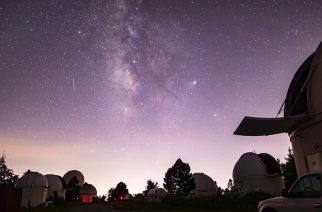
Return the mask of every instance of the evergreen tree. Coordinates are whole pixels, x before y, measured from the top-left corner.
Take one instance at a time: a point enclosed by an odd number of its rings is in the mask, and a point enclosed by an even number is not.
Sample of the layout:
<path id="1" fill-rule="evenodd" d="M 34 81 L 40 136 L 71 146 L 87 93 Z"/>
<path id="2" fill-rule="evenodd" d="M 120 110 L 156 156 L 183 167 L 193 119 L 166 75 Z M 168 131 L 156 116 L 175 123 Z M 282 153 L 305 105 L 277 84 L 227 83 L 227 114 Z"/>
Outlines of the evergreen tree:
<path id="1" fill-rule="evenodd" d="M 297 173 L 294 156 L 293 150 L 289 148 L 287 157 L 283 158 L 285 159 L 285 163 L 281 163 L 280 165 L 284 176 L 285 185 L 286 189 L 289 189 L 293 184 L 296 180 L 298 178 Z"/>
<path id="2" fill-rule="evenodd" d="M 68 201 L 72 202 L 76 202 L 78 199 L 78 195 L 81 187 L 80 187 L 78 179 L 74 176 L 69 182 L 66 187 L 66 192 L 65 199 Z"/>
<path id="3" fill-rule="evenodd" d="M 6 159 L 5 155 L 4 153 L 0 159 L 0 187 L 6 187 L 13 188 L 17 182 L 18 178 L 18 175 L 15 175 L 12 169 L 10 169 L 7 167 L 5 159 Z"/>
<path id="4" fill-rule="evenodd" d="M 232 179 L 229 179 L 227 186 L 228 190 L 232 191 L 230 190 L 232 190 L 234 185 L 233 186 L 233 182 Z"/>
<path id="5" fill-rule="evenodd" d="M 106 195 L 102 195 L 100 198 L 100 202 L 103 203 L 104 203 L 106 199 Z"/>
<path id="6" fill-rule="evenodd" d="M 186 195 L 192 190 L 195 188 L 195 183 L 191 173 L 190 172 L 190 167 L 188 163 L 185 163 L 179 158 L 171 168 L 169 168 L 165 175 L 163 187 L 169 192 L 167 193 L 171 194 Z"/>
<path id="7" fill-rule="evenodd" d="M 125 183 L 121 182 L 117 184 L 116 188 L 113 188 L 109 189 L 108 194 L 108 200 L 116 200 L 120 198 L 122 196 L 126 196 L 124 195 L 129 194 L 127 187 L 127 185 Z"/>
<path id="8" fill-rule="evenodd" d="M 107 197 L 108 201 L 111 201 L 116 200 L 115 189 L 114 188 L 110 188 L 108 191 L 108 196 Z"/>
<path id="9" fill-rule="evenodd" d="M 224 190 L 219 186 L 218 185 L 217 192 L 217 196 L 222 196 L 224 192 Z"/>
<path id="10" fill-rule="evenodd" d="M 127 185 L 125 183 L 121 182 L 119 183 L 118 183 L 115 189 L 115 194 L 118 199 L 121 195 L 122 196 L 125 195 L 129 193 L 127 187 Z"/>
<path id="11" fill-rule="evenodd" d="M 144 191 L 143 192 L 144 196 L 146 196 L 149 190 L 154 188 L 158 188 L 158 183 L 157 182 L 153 182 L 150 178 L 147 182 L 146 190 Z"/>

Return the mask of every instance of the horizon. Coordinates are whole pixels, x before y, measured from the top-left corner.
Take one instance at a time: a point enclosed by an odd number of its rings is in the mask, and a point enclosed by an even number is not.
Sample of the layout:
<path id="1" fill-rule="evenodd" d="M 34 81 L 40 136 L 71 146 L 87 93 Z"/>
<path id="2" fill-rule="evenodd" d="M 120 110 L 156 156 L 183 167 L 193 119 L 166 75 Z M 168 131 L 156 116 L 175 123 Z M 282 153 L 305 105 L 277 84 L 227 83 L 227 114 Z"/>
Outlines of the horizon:
<path id="1" fill-rule="evenodd" d="M 107 194 L 108 190 L 121 181 L 125 183 L 132 194 L 141 193 L 145 188 L 147 179 L 155 180 L 162 188 L 164 175 L 178 158 L 189 164 L 192 173 L 201 172 L 211 177 L 220 187 L 225 188 L 232 177 L 233 167 L 241 155 L 247 152 L 267 153 L 283 162 L 291 145 L 287 134 L 259 137 L 234 136 L 234 132 L 244 116 L 275 117 L 286 96 L 287 90 L 293 76 L 304 60 L 315 50 L 322 39 L 322 1 L 288 1 L 265 2 L 233 1 L 102 1 L 81 2 L 75 1 L 43 1 L 35 3 L 6 1 L 0 2 L 0 62 L 0 148 L 6 155 L 7 166 L 20 176 L 29 169 L 44 174 L 56 174 L 62 176 L 69 170 L 79 170 L 84 174 L 85 181 L 95 186 L 99 195 Z"/>

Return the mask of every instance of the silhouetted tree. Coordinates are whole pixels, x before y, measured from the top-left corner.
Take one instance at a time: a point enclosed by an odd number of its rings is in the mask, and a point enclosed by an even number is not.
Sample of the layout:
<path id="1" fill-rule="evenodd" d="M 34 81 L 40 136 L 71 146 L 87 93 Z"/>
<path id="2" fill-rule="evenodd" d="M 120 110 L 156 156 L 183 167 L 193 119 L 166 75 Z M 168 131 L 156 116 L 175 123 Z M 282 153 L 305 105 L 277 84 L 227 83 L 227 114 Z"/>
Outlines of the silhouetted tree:
<path id="1" fill-rule="evenodd" d="M 219 185 L 217 189 L 217 194 L 218 196 L 222 196 L 224 192 L 224 191 Z"/>
<path id="2" fill-rule="evenodd" d="M 289 148 L 288 149 L 288 153 L 287 157 L 283 158 L 285 159 L 285 163 L 281 163 L 280 165 L 284 176 L 284 180 L 286 189 L 289 189 L 296 180 L 298 178 L 297 173 L 294 156 L 293 150 Z"/>
<path id="3" fill-rule="evenodd" d="M 232 191 L 234 187 L 234 185 L 232 179 L 229 179 L 228 184 L 227 182 L 227 187 L 229 191 Z"/>
<path id="4" fill-rule="evenodd" d="M 146 196 L 149 190 L 154 188 L 158 188 L 158 183 L 153 181 L 150 179 L 147 181 L 146 190 L 143 191 L 144 196 Z"/>
<path id="5" fill-rule="evenodd" d="M 69 182 L 66 187 L 66 193 L 65 198 L 67 201 L 76 202 L 78 199 L 78 195 L 81 187 L 80 187 L 78 179 L 74 176 Z"/>
<path id="6" fill-rule="evenodd" d="M 103 203 L 105 202 L 106 198 L 105 194 L 104 196 L 103 194 L 100 198 L 100 202 Z"/>
<path id="7" fill-rule="evenodd" d="M 107 197 L 108 201 L 111 201 L 116 200 L 115 189 L 114 188 L 110 188 L 108 191 L 108 196 Z"/>
<path id="8" fill-rule="evenodd" d="M 190 167 L 188 163 L 185 163 L 179 158 L 171 168 L 169 168 L 165 175 L 163 187 L 169 192 L 167 193 L 171 194 L 186 195 L 192 190 L 195 188 L 195 183 L 191 173 L 190 172 Z"/>
<path id="9" fill-rule="evenodd" d="M 108 200 L 116 200 L 120 198 L 120 197 L 129 193 L 127 187 L 127 185 L 125 183 L 121 182 L 117 184 L 116 188 L 113 188 L 109 189 L 108 194 Z"/>
<path id="10" fill-rule="evenodd" d="M 7 167 L 5 159 L 6 159 L 4 152 L 2 156 L 0 159 L 0 187 L 6 187 L 13 188 L 15 185 L 18 179 L 18 175 L 15 175 L 12 169 L 10 169 Z"/>

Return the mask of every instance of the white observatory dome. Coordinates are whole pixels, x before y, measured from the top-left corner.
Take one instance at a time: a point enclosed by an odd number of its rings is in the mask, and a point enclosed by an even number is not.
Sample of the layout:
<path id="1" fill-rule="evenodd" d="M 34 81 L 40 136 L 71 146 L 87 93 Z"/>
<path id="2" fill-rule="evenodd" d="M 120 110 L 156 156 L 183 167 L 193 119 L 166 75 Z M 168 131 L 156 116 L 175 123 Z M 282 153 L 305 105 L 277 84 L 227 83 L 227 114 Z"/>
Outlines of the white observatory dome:
<path id="1" fill-rule="evenodd" d="M 37 172 L 33 172 L 29 170 L 18 180 L 16 187 L 18 188 L 22 188 L 23 189 L 22 194 L 22 200 L 21 205 L 24 207 L 29 207 L 29 204 L 32 208 L 33 207 L 37 206 L 46 201 L 48 192 L 48 184 L 47 180 L 45 176 Z"/>
<path id="2" fill-rule="evenodd" d="M 207 175 L 203 173 L 195 173 L 191 176 L 194 178 L 195 184 L 195 189 L 190 192 L 189 191 L 188 198 L 195 197 L 206 196 L 210 196 L 217 195 L 217 185 L 215 181 L 210 177 Z"/>
<path id="3" fill-rule="evenodd" d="M 147 200 L 150 202 L 160 202 L 166 195 L 167 197 L 167 191 L 162 188 L 152 188 L 154 189 L 150 189 L 147 193 Z"/>
<path id="4" fill-rule="evenodd" d="M 72 171 L 68 171 L 63 177 L 63 178 L 65 181 L 66 185 L 68 185 L 68 184 L 73 177 L 77 177 L 76 178 L 78 181 L 80 186 L 82 186 L 83 185 L 85 181 L 84 182 L 84 177 L 82 173 L 80 171 L 76 170 L 70 170 Z"/>
<path id="5" fill-rule="evenodd" d="M 194 178 L 195 184 L 195 189 L 200 190 L 217 190 L 217 186 L 215 181 L 213 181 L 213 179 L 207 175 L 203 173 L 195 173 L 191 176 Z"/>
<path id="6" fill-rule="evenodd" d="M 89 184 L 85 182 L 79 193 L 81 195 L 90 195 L 95 196 L 97 195 L 97 191 L 95 187 L 91 184 Z"/>
<path id="7" fill-rule="evenodd" d="M 233 178 L 240 178 L 252 176 L 266 176 L 267 174 L 266 167 L 262 160 L 256 153 L 249 152 L 244 154 L 239 158 L 239 159 L 234 167 L 233 172 Z"/>
<path id="8" fill-rule="evenodd" d="M 55 198 L 55 196 L 59 197 L 64 199 L 65 198 L 66 186 L 65 180 L 61 177 L 57 175 L 52 174 L 48 174 L 44 176 L 46 177 L 48 184 L 48 195 L 51 199 Z"/>
<path id="9" fill-rule="evenodd" d="M 270 155 L 266 153 L 257 154 L 255 153 L 249 152 L 242 155 L 237 162 L 234 167 L 233 172 L 233 176 L 235 189 L 242 194 L 250 192 L 260 191 L 270 193 L 275 195 L 280 194 L 280 192 L 284 187 L 284 182 L 281 170 L 279 165 L 275 159 Z"/>
<path id="10" fill-rule="evenodd" d="M 320 42 L 318 48 L 304 61 L 295 74 L 289 86 L 286 97 L 276 117 L 272 118 L 265 118 L 245 116 L 240 124 L 233 134 L 237 135 L 256 136 L 264 136 L 282 133 L 288 133 L 292 144 L 292 148 L 294 152 L 294 156 L 298 177 L 308 172 L 322 172 L 322 139 L 317 139 L 322 136 L 321 126 L 322 128 L 322 61 L 322 42 Z M 284 117 L 279 117 L 279 114 L 284 110 Z"/>

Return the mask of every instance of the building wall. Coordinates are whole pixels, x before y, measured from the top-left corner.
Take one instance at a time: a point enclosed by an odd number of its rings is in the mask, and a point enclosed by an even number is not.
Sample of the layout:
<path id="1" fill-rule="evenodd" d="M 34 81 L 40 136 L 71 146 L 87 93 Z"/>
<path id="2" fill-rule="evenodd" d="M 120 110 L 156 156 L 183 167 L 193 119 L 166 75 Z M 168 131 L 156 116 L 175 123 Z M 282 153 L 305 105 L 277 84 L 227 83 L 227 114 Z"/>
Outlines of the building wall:
<path id="1" fill-rule="evenodd" d="M 58 195 L 56 196 L 65 200 L 65 198 L 66 190 L 62 190 L 58 191 L 59 190 L 53 190 L 49 188 L 48 191 L 48 198 L 52 199 L 55 197 L 55 193 Z"/>
<path id="2" fill-rule="evenodd" d="M 81 195 L 80 197 L 80 201 L 83 203 L 92 203 L 93 201 L 92 196 L 90 195 Z"/>
<path id="3" fill-rule="evenodd" d="M 320 156 L 322 153 L 322 123 L 321 121 L 308 126 L 297 132 L 291 137 L 292 148 L 293 148 L 295 160 L 298 176 L 301 176 L 306 173 L 311 172 L 322 171 L 322 161 L 320 160 L 322 156 Z"/>
<path id="4" fill-rule="evenodd" d="M 161 190 L 158 190 L 152 193 L 148 193 L 147 198 L 148 201 L 151 202 L 161 202 L 162 198 L 164 198 L 167 194 L 166 192 Z"/>
<path id="5" fill-rule="evenodd" d="M 234 185 L 235 187 L 241 195 L 245 195 L 246 193 L 259 191 L 269 193 L 276 196 L 280 195 L 282 189 L 285 188 L 283 176 L 276 176 L 274 177 L 264 177 L 250 178 L 246 178 L 234 179 Z"/>
<path id="6" fill-rule="evenodd" d="M 29 201 L 30 203 L 30 207 L 33 207 L 38 206 L 46 201 L 48 194 L 47 188 L 41 187 L 23 187 L 22 195 L 22 199 L 21 204 L 23 207 L 29 207 Z"/>

